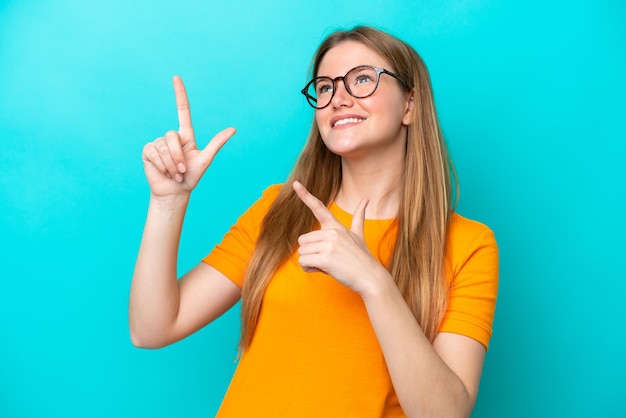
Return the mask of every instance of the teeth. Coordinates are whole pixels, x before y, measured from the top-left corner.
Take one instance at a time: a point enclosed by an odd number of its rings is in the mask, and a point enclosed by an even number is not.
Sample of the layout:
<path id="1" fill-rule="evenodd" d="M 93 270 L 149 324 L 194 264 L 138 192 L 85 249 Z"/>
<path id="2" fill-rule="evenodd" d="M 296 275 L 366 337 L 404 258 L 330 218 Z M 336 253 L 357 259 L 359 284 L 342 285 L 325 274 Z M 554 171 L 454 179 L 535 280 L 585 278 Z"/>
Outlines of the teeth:
<path id="1" fill-rule="evenodd" d="M 345 118 L 347 119 L 342 119 L 336 122 L 335 122 L 334 126 L 343 125 L 349 123 L 358 123 L 362 121 L 363 121 L 363 119 L 357 118 Z"/>

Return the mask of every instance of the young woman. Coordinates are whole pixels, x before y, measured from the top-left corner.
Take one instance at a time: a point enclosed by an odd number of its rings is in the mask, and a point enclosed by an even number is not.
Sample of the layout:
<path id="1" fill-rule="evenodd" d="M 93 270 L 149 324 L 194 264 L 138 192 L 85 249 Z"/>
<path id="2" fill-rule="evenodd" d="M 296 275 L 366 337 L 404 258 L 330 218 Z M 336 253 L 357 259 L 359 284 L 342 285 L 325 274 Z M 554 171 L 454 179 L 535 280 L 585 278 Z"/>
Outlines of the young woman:
<path id="1" fill-rule="evenodd" d="M 330 35 L 320 46 L 313 60 L 313 78 L 302 91 L 315 110 L 314 123 L 307 143 L 286 185 L 269 187 L 204 260 L 177 281 L 176 269 L 178 245 L 188 198 L 219 149 L 236 132 L 231 127 L 217 134 L 202 151 L 196 146 L 185 89 L 179 77 L 174 78 L 180 128 L 144 146 L 143 163 L 152 194 L 130 294 L 130 325 L 132 342 L 139 347 L 160 347 L 178 341 L 214 320 L 242 299 L 241 359 L 219 412 L 220 417 L 382 417 L 469 416 L 476 400 L 485 352 L 489 342 L 497 292 L 497 247 L 492 231 L 453 212 L 451 166 L 437 118 L 428 73 L 418 54 L 404 42 L 373 28 L 359 27 Z"/>

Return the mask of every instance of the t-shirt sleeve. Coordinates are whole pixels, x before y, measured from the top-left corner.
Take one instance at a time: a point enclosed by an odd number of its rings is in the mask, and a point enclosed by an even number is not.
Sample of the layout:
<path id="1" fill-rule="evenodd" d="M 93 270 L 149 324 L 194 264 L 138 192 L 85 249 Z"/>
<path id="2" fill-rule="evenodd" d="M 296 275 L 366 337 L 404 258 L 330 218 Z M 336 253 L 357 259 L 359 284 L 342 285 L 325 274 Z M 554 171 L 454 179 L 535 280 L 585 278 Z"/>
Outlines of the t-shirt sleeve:
<path id="1" fill-rule="evenodd" d="M 221 242 L 202 261 L 210 265 L 219 271 L 240 287 L 242 287 L 246 270 L 254 250 L 260 231 L 262 222 L 265 215 L 281 189 L 281 185 L 274 185 L 265 190 L 261 198 L 252 205 L 238 220 L 230 229 L 228 233 L 224 236 Z"/>
<path id="2" fill-rule="evenodd" d="M 498 249 L 494 234 L 489 228 L 476 222 L 465 220 L 470 223 L 470 227 L 457 227 L 457 233 L 450 238 L 448 254 L 452 277 L 447 309 L 440 327 L 439 331 L 460 334 L 478 340 L 487 350 L 492 333 L 492 328 L 495 311 L 498 286 Z"/>

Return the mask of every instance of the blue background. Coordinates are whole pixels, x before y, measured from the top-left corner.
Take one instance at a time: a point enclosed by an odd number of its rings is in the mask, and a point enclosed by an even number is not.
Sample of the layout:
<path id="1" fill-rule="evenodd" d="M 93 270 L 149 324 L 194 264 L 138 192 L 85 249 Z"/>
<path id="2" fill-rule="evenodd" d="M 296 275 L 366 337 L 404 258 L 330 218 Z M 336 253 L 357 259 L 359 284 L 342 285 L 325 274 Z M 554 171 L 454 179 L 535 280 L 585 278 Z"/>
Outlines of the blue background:
<path id="1" fill-rule="evenodd" d="M 179 73 L 187 84 L 197 136 L 203 145 L 222 127 L 237 126 L 238 133 L 224 148 L 192 197 L 181 242 L 180 273 L 196 264 L 267 185 L 284 180 L 305 140 L 312 113 L 299 92 L 306 79 L 309 60 L 322 38 L 334 29 L 364 22 L 388 30 L 415 46 L 430 68 L 442 125 L 458 168 L 462 189 L 459 212 L 493 227 L 501 251 L 501 285 L 493 336 L 474 417 L 626 417 L 626 354 L 623 191 L 624 186 L 626 67 L 626 7 L 624 1 L 363 1 L 268 2 L 132 1 L 113 0 L 100 4 L 76 0 L 1 1 L 0 7 L 0 417 L 207 417 L 215 414 L 233 371 L 239 325 L 237 308 L 186 340 L 159 351 L 135 349 L 129 341 L 127 319 L 128 290 L 147 205 L 148 192 L 139 155 L 144 144 L 177 125 L 171 76 Z"/>

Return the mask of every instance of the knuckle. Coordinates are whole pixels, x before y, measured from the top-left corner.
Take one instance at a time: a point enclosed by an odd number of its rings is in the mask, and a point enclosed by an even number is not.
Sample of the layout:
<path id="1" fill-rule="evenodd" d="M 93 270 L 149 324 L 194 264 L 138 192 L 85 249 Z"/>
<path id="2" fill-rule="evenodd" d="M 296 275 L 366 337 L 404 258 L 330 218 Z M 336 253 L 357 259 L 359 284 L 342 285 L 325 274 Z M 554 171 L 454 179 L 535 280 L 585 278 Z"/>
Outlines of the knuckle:
<path id="1" fill-rule="evenodd" d="M 161 154 L 165 154 L 169 152 L 169 149 L 165 141 L 160 141 L 154 144 L 157 151 Z"/>
<path id="2" fill-rule="evenodd" d="M 142 155 L 146 157 L 149 156 L 149 155 L 154 148 L 152 147 L 154 146 L 152 142 L 145 144 L 142 149 Z"/>
<path id="3" fill-rule="evenodd" d="M 160 157 L 157 151 L 152 144 L 149 144 L 144 147 L 144 149 L 142 153 L 142 158 L 147 161 L 149 161 L 155 163 L 159 163 L 160 161 Z"/>
<path id="4" fill-rule="evenodd" d="M 159 142 L 163 140 L 163 137 L 158 137 L 152 141 L 147 143 L 143 146 L 142 152 L 148 153 L 150 150 L 154 149 L 154 148 Z"/>
<path id="5" fill-rule="evenodd" d="M 148 157 L 151 161 L 155 161 L 156 162 L 161 163 L 161 159 L 159 154 L 157 150 L 154 148 L 153 148 L 149 150 Z"/>
<path id="6" fill-rule="evenodd" d="M 177 147 L 173 147 L 175 148 L 170 148 L 170 152 L 172 156 L 176 162 L 182 162 L 183 158 L 183 154 L 181 149 Z"/>

